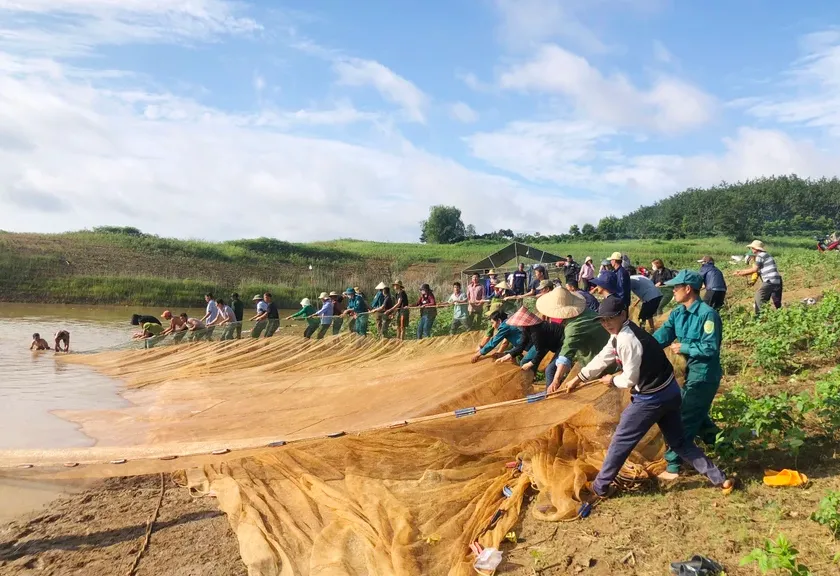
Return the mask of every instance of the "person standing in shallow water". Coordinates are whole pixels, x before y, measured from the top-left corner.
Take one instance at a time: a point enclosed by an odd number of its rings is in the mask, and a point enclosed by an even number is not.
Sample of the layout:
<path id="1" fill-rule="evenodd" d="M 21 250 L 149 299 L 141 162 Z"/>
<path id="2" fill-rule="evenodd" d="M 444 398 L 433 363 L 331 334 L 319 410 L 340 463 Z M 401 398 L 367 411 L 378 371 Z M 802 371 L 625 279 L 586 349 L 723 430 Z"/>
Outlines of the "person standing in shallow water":
<path id="1" fill-rule="evenodd" d="M 69 352 L 70 342 L 70 335 L 69 331 L 63 329 L 56 332 L 54 338 L 54 347 L 55 352 L 60 352 L 62 351 L 66 353 Z M 63 351 L 62 348 L 62 343 L 63 345 Z"/>
<path id="2" fill-rule="evenodd" d="M 33 339 L 32 344 L 31 342 L 30 350 L 50 350 L 49 343 L 45 339 L 41 338 L 40 333 L 34 333 L 32 337 Z"/>

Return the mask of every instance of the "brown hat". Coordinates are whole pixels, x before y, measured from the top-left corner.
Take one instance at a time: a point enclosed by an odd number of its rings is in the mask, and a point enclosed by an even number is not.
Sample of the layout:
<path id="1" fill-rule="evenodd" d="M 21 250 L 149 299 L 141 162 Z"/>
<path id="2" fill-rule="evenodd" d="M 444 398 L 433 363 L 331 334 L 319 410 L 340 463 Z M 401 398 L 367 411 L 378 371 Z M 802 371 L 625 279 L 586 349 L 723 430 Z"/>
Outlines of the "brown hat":
<path id="1" fill-rule="evenodd" d="M 398 287 L 398 288 L 402 289 L 404 288 L 403 283 L 399 280 L 395 280 L 394 282 L 393 280 L 392 286 Z"/>
<path id="2" fill-rule="evenodd" d="M 522 327 L 533 326 L 542 323 L 542 319 L 529 311 L 523 306 L 518 309 L 514 314 L 507 319 L 507 324 L 511 326 Z"/>
<path id="3" fill-rule="evenodd" d="M 540 313 L 550 318 L 559 319 L 565 319 L 577 317 L 586 309 L 586 301 L 582 296 L 572 293 L 560 285 L 549 293 L 544 295 L 537 299 L 536 307 Z"/>

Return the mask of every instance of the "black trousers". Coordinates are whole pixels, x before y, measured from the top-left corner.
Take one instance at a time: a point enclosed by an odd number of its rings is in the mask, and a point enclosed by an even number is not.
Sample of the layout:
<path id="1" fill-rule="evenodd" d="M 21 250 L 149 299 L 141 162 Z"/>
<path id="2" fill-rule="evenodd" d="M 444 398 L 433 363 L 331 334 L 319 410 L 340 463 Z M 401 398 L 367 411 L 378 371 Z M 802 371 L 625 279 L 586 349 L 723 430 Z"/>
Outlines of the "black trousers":
<path id="1" fill-rule="evenodd" d="M 726 295 L 726 291 L 710 290 L 706 290 L 703 297 L 703 301 L 717 311 L 721 309 L 724 303 Z"/>

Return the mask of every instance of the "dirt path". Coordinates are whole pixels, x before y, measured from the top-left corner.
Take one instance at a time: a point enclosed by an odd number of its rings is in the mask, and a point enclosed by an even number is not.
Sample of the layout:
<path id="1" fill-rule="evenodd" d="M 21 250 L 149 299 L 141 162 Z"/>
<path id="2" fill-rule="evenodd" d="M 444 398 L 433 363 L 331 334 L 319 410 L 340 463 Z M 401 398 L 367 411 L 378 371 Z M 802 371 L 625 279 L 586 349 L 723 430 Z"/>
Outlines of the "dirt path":
<path id="1" fill-rule="evenodd" d="M 0 573 L 7 576 L 28 575 L 52 575 L 119 576 L 128 575 L 134 558 L 141 546 L 147 522 L 157 505 L 160 483 L 157 475 L 101 481 L 82 492 L 61 497 L 39 512 L 22 517 L 0 528 Z M 186 490 L 175 485 L 167 474 L 164 496 L 148 549 L 143 555 L 136 571 L 136 576 L 244 576 L 247 571 L 239 556 L 238 544 L 226 518 L 219 510 L 213 498 L 192 498 Z"/>

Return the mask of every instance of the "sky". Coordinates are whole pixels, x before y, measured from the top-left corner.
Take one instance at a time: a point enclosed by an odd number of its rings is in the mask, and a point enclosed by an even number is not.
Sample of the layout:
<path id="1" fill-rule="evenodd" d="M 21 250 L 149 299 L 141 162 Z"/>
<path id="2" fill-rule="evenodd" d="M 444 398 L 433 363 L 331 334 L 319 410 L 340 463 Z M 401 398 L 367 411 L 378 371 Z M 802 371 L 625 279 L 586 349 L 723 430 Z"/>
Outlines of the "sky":
<path id="1" fill-rule="evenodd" d="M 835 176 L 840 165 L 840 6 L 831 0 L 759 0 L 684 2 L 673 0 L 0 0 L 0 230 L 55 232 L 106 225 L 133 226 L 163 236 L 217 240 L 266 236 L 297 242 L 343 238 L 415 242 L 430 205 L 456 205 L 479 233 L 505 228 L 553 235 L 608 215 L 621 215 L 685 189 L 793 172 L 803 177 Z"/>

